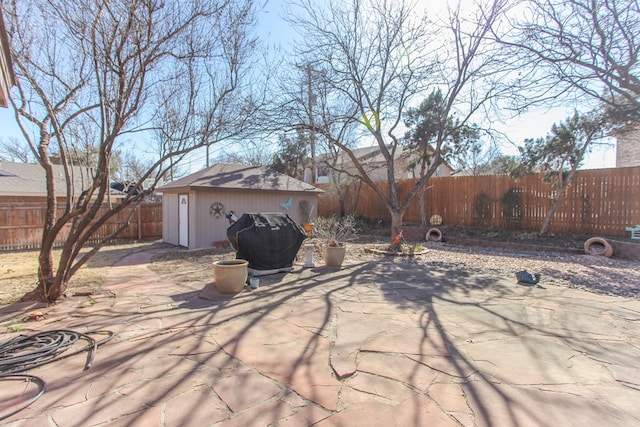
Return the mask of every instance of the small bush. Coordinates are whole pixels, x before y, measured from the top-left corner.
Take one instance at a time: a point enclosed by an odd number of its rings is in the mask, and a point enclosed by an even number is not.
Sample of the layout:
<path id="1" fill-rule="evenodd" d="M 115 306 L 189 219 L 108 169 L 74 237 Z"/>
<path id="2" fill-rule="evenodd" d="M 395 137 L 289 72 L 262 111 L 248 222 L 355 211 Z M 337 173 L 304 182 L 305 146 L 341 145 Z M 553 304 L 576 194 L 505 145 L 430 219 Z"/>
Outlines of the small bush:
<path id="1" fill-rule="evenodd" d="M 349 215 L 344 217 L 335 216 L 323 217 L 318 217 L 314 225 L 313 234 L 316 238 L 324 240 L 329 246 L 338 246 L 348 241 L 356 239 L 358 236 L 358 232 L 357 223 L 355 217 Z"/>

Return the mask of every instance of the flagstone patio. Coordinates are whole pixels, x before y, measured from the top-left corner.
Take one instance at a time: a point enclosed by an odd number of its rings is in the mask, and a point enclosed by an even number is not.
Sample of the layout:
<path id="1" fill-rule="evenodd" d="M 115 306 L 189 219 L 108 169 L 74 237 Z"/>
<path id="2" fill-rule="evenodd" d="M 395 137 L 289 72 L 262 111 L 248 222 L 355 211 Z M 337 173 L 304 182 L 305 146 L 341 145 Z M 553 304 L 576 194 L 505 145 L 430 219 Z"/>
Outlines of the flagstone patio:
<path id="1" fill-rule="evenodd" d="M 46 393 L 32 405 L 5 421 L 10 426 L 50 425 L 267 426 L 621 426 L 640 425 L 640 301 L 551 286 L 521 286 L 511 277 L 463 273 L 406 261 L 363 262 L 346 265 L 341 269 L 297 266 L 292 273 L 261 277 L 261 288 L 231 296 L 217 293 L 214 283 L 174 284 L 163 279 L 147 268 L 155 251 L 132 254 L 114 267 L 104 286 L 114 294 L 93 295 L 93 303 L 87 304 L 87 297 L 73 297 L 47 310 L 44 320 L 30 324 L 34 331 L 69 328 L 77 331 L 112 330 L 117 336 L 98 350 L 93 366 L 83 372 L 84 356 L 79 355 L 32 370 L 49 384 Z"/>

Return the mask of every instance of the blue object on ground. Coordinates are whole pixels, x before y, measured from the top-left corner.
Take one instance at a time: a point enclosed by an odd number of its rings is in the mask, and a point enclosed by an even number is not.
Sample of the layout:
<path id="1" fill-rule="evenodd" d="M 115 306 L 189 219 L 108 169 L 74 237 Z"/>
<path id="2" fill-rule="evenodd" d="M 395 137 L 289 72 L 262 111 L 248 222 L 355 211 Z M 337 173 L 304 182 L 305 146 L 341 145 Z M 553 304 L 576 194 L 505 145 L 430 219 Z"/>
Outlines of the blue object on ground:
<path id="1" fill-rule="evenodd" d="M 523 271 L 517 272 L 516 275 L 517 280 L 521 283 L 532 284 L 536 284 L 540 281 L 541 275 L 540 273 L 535 273 L 534 277 L 528 271 L 524 270 Z"/>

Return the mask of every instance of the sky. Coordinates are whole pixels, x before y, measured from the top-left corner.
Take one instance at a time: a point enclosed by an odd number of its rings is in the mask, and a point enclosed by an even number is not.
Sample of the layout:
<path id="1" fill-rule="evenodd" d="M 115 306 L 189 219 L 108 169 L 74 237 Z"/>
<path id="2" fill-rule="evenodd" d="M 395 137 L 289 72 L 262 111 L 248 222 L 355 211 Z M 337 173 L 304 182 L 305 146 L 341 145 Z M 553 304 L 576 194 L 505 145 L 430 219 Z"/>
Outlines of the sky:
<path id="1" fill-rule="evenodd" d="M 507 135 L 511 141 L 522 143 L 525 138 L 536 138 L 546 136 L 552 125 L 565 119 L 572 111 L 561 109 L 539 109 L 527 113 L 504 124 L 494 122 L 494 127 Z M 287 22 L 282 19 L 283 11 L 283 0 L 266 0 L 262 10 L 258 12 L 258 34 L 270 45 L 286 45 L 296 36 Z M 607 168 L 615 167 L 615 145 L 613 139 L 608 146 L 598 146 L 588 156 L 581 169 Z M 12 109 L 0 108 L 0 139 L 11 137 L 23 138 L 15 120 Z M 187 157 L 184 165 L 188 173 L 194 172 L 203 167 L 206 156 L 202 149 L 193 153 Z M 517 154 L 517 148 L 511 145 L 506 145 L 501 148 L 505 154 Z M 221 150 L 223 146 L 213 147 L 211 157 L 215 157 L 217 148 Z M 420 0 L 426 5 L 433 6 L 433 0 Z M 445 4 L 443 1 L 436 4 Z"/>
<path id="2" fill-rule="evenodd" d="M 563 121 L 569 116 L 573 114 L 573 110 L 560 108 L 551 109 L 539 108 L 503 124 L 497 123 L 493 127 L 507 135 L 511 141 L 521 144 L 528 138 L 545 137 L 550 130 L 553 124 Z M 287 44 L 295 37 L 294 32 L 286 21 L 281 18 L 284 13 L 283 4 L 285 0 L 267 0 L 263 10 L 258 16 L 260 27 L 258 31 L 273 43 Z M 606 146 L 597 146 L 586 159 L 581 169 L 611 168 L 615 166 L 615 140 L 609 139 Z M 431 11 L 440 7 L 443 12 L 447 2 L 440 0 L 417 0 L 418 6 Z M 511 145 L 506 145 L 501 148 L 505 154 L 517 154 L 517 148 Z M 464 3 L 468 3 L 472 8 L 477 0 L 460 0 L 464 7 Z M 448 0 L 456 2 L 459 0 Z"/>

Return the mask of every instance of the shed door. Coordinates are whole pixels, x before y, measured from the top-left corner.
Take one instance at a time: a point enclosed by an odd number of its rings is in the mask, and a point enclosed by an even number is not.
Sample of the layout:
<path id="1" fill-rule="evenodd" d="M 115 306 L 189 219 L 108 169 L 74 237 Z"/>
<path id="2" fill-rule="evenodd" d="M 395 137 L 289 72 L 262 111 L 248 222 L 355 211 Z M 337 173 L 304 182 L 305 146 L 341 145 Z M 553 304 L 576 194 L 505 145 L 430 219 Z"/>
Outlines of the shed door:
<path id="1" fill-rule="evenodd" d="M 178 217 L 179 227 L 179 242 L 180 246 L 188 247 L 189 242 L 188 235 L 189 226 L 188 221 L 188 195 L 179 195 L 179 213 Z"/>

